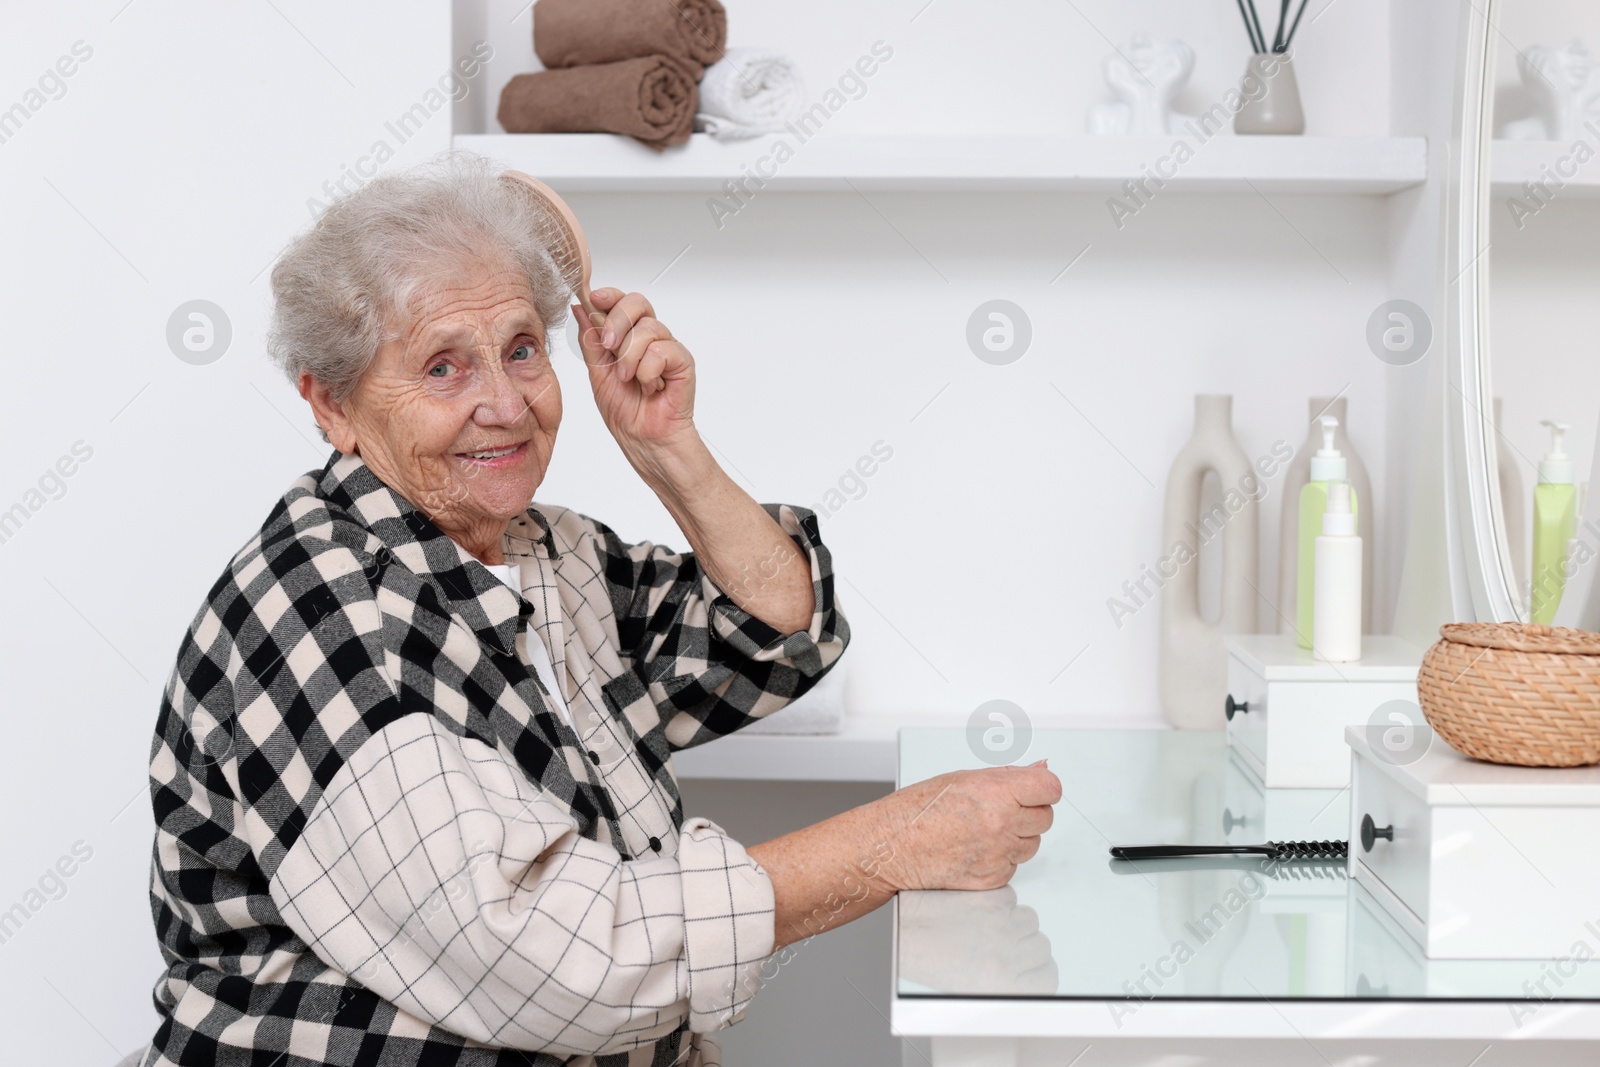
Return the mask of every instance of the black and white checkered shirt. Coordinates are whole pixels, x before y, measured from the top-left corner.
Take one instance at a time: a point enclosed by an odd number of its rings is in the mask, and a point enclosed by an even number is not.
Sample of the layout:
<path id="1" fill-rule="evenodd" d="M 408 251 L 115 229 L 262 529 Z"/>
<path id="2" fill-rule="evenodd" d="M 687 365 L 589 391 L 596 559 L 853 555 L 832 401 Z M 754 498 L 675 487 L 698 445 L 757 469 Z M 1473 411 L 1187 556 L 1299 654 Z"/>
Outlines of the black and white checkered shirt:
<path id="1" fill-rule="evenodd" d="M 849 630 L 835 603 L 830 557 L 807 510 L 767 505 L 810 563 L 816 607 L 808 629 L 784 635 L 736 606 L 686 554 L 620 540 L 609 528 L 565 508 L 532 508 L 510 523 L 503 549 L 523 574 L 520 597 L 355 457 L 334 453 L 326 467 L 297 480 L 209 592 L 182 643 L 156 728 L 149 773 L 156 822 L 151 903 L 167 969 L 154 991 L 162 1022 L 145 1063 L 301 1067 L 312 1064 L 623 1065 L 717 1064 L 711 1031 L 737 1020 L 760 983 L 750 974 L 773 949 L 773 893 L 767 874 L 712 822 L 684 818 L 670 753 L 735 731 L 805 692 L 843 653 Z M 528 639 L 546 642 L 573 719 L 557 713 L 525 650 Z"/>

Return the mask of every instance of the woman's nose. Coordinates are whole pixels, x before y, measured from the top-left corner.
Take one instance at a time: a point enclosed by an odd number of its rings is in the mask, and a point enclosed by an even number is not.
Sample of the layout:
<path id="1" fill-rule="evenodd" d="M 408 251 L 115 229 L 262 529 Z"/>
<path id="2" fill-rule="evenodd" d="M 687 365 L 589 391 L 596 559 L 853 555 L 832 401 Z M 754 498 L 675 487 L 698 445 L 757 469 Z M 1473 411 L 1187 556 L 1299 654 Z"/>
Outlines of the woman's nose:
<path id="1" fill-rule="evenodd" d="M 521 421 L 529 406 L 515 384 L 498 363 L 489 363 L 486 372 L 478 376 L 479 396 L 474 418 L 478 423 L 511 426 Z"/>

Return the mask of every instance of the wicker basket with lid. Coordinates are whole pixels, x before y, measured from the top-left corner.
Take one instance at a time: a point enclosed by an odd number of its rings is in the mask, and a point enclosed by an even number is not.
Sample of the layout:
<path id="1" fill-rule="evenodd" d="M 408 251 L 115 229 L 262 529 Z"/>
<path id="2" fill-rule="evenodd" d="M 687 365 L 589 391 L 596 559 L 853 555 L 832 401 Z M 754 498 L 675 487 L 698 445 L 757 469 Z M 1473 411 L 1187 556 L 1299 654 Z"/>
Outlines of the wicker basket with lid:
<path id="1" fill-rule="evenodd" d="M 1566 767 L 1600 763 L 1600 632 L 1522 623 L 1456 623 L 1440 627 L 1441 639 L 1425 653 L 1418 673 L 1418 694 L 1426 720 L 1448 744 L 1468 756 L 1501 764 Z"/>

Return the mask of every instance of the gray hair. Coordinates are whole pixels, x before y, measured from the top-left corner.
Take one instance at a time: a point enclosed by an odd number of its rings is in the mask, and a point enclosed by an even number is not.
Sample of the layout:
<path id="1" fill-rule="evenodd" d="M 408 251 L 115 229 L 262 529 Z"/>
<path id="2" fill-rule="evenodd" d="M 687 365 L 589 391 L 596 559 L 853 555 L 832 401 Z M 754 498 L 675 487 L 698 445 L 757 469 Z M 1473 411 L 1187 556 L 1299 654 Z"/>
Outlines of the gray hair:
<path id="1" fill-rule="evenodd" d="M 486 261 L 507 263 L 525 272 L 547 333 L 564 318 L 569 292 L 543 239 L 539 216 L 527 197 L 498 179 L 499 164 L 472 152 L 448 151 L 407 170 L 377 177 L 335 202 L 288 246 L 272 270 L 273 313 L 266 346 L 272 359 L 296 385 L 304 372 L 327 387 L 338 402 L 348 397 L 371 364 L 381 344 L 404 333 L 418 292 L 439 276 L 441 265 Z"/>

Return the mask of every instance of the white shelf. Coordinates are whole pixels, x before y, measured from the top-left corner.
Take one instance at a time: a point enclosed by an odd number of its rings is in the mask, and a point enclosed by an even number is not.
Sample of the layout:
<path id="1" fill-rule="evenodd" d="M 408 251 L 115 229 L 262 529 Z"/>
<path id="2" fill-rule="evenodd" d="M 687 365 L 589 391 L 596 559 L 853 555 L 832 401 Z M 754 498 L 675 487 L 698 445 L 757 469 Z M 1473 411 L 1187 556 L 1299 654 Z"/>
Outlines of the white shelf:
<path id="1" fill-rule="evenodd" d="M 892 783 L 896 781 L 899 730 L 911 727 L 965 728 L 961 718 L 925 716 L 847 715 L 842 733 L 835 735 L 754 735 L 737 733 L 673 755 L 673 763 L 680 778 L 816 781 L 864 781 Z M 1055 729 L 1164 728 L 1158 722 L 1117 717 L 1093 717 L 1076 716 L 1033 720 L 1033 730 Z"/>
<path id="2" fill-rule="evenodd" d="M 896 770 L 897 736 L 902 720 L 887 716 L 846 717 L 844 731 L 836 735 L 747 735 L 738 733 L 673 755 L 673 762 L 680 778 L 894 782 Z"/>
<path id="3" fill-rule="evenodd" d="M 1600 158 L 1592 158 L 1586 163 L 1578 163 L 1570 142 L 1546 141 L 1495 140 L 1491 149 L 1491 183 L 1494 193 L 1504 195 L 1522 192 L 1524 182 L 1547 182 L 1554 200 L 1569 196 L 1576 198 L 1600 198 Z M 1562 169 L 1575 172 L 1569 177 L 1561 173 Z M 1557 189 L 1550 177 L 1564 184 Z"/>
<path id="4" fill-rule="evenodd" d="M 697 133 L 688 144 L 657 153 L 627 138 L 606 134 L 455 135 L 454 146 L 483 153 L 536 176 L 563 192 L 722 192 L 724 183 L 751 173 L 771 172 L 774 167 L 756 162 L 771 158 L 779 140 L 787 141 L 795 154 L 779 165 L 767 189 L 795 191 L 848 190 L 852 187 L 925 191 L 1048 190 L 1121 192 L 1125 180 L 1151 173 L 1171 173 L 1164 188 L 1203 192 L 1260 190 L 1264 192 L 1386 194 L 1420 184 L 1426 179 L 1426 141 L 1415 137 L 1244 137 L 1221 133 L 1201 144 L 1194 135 L 1097 137 L 819 136 L 803 144 L 789 134 L 725 143 Z M 1194 153 L 1185 163 L 1164 163 L 1180 140 Z"/>

